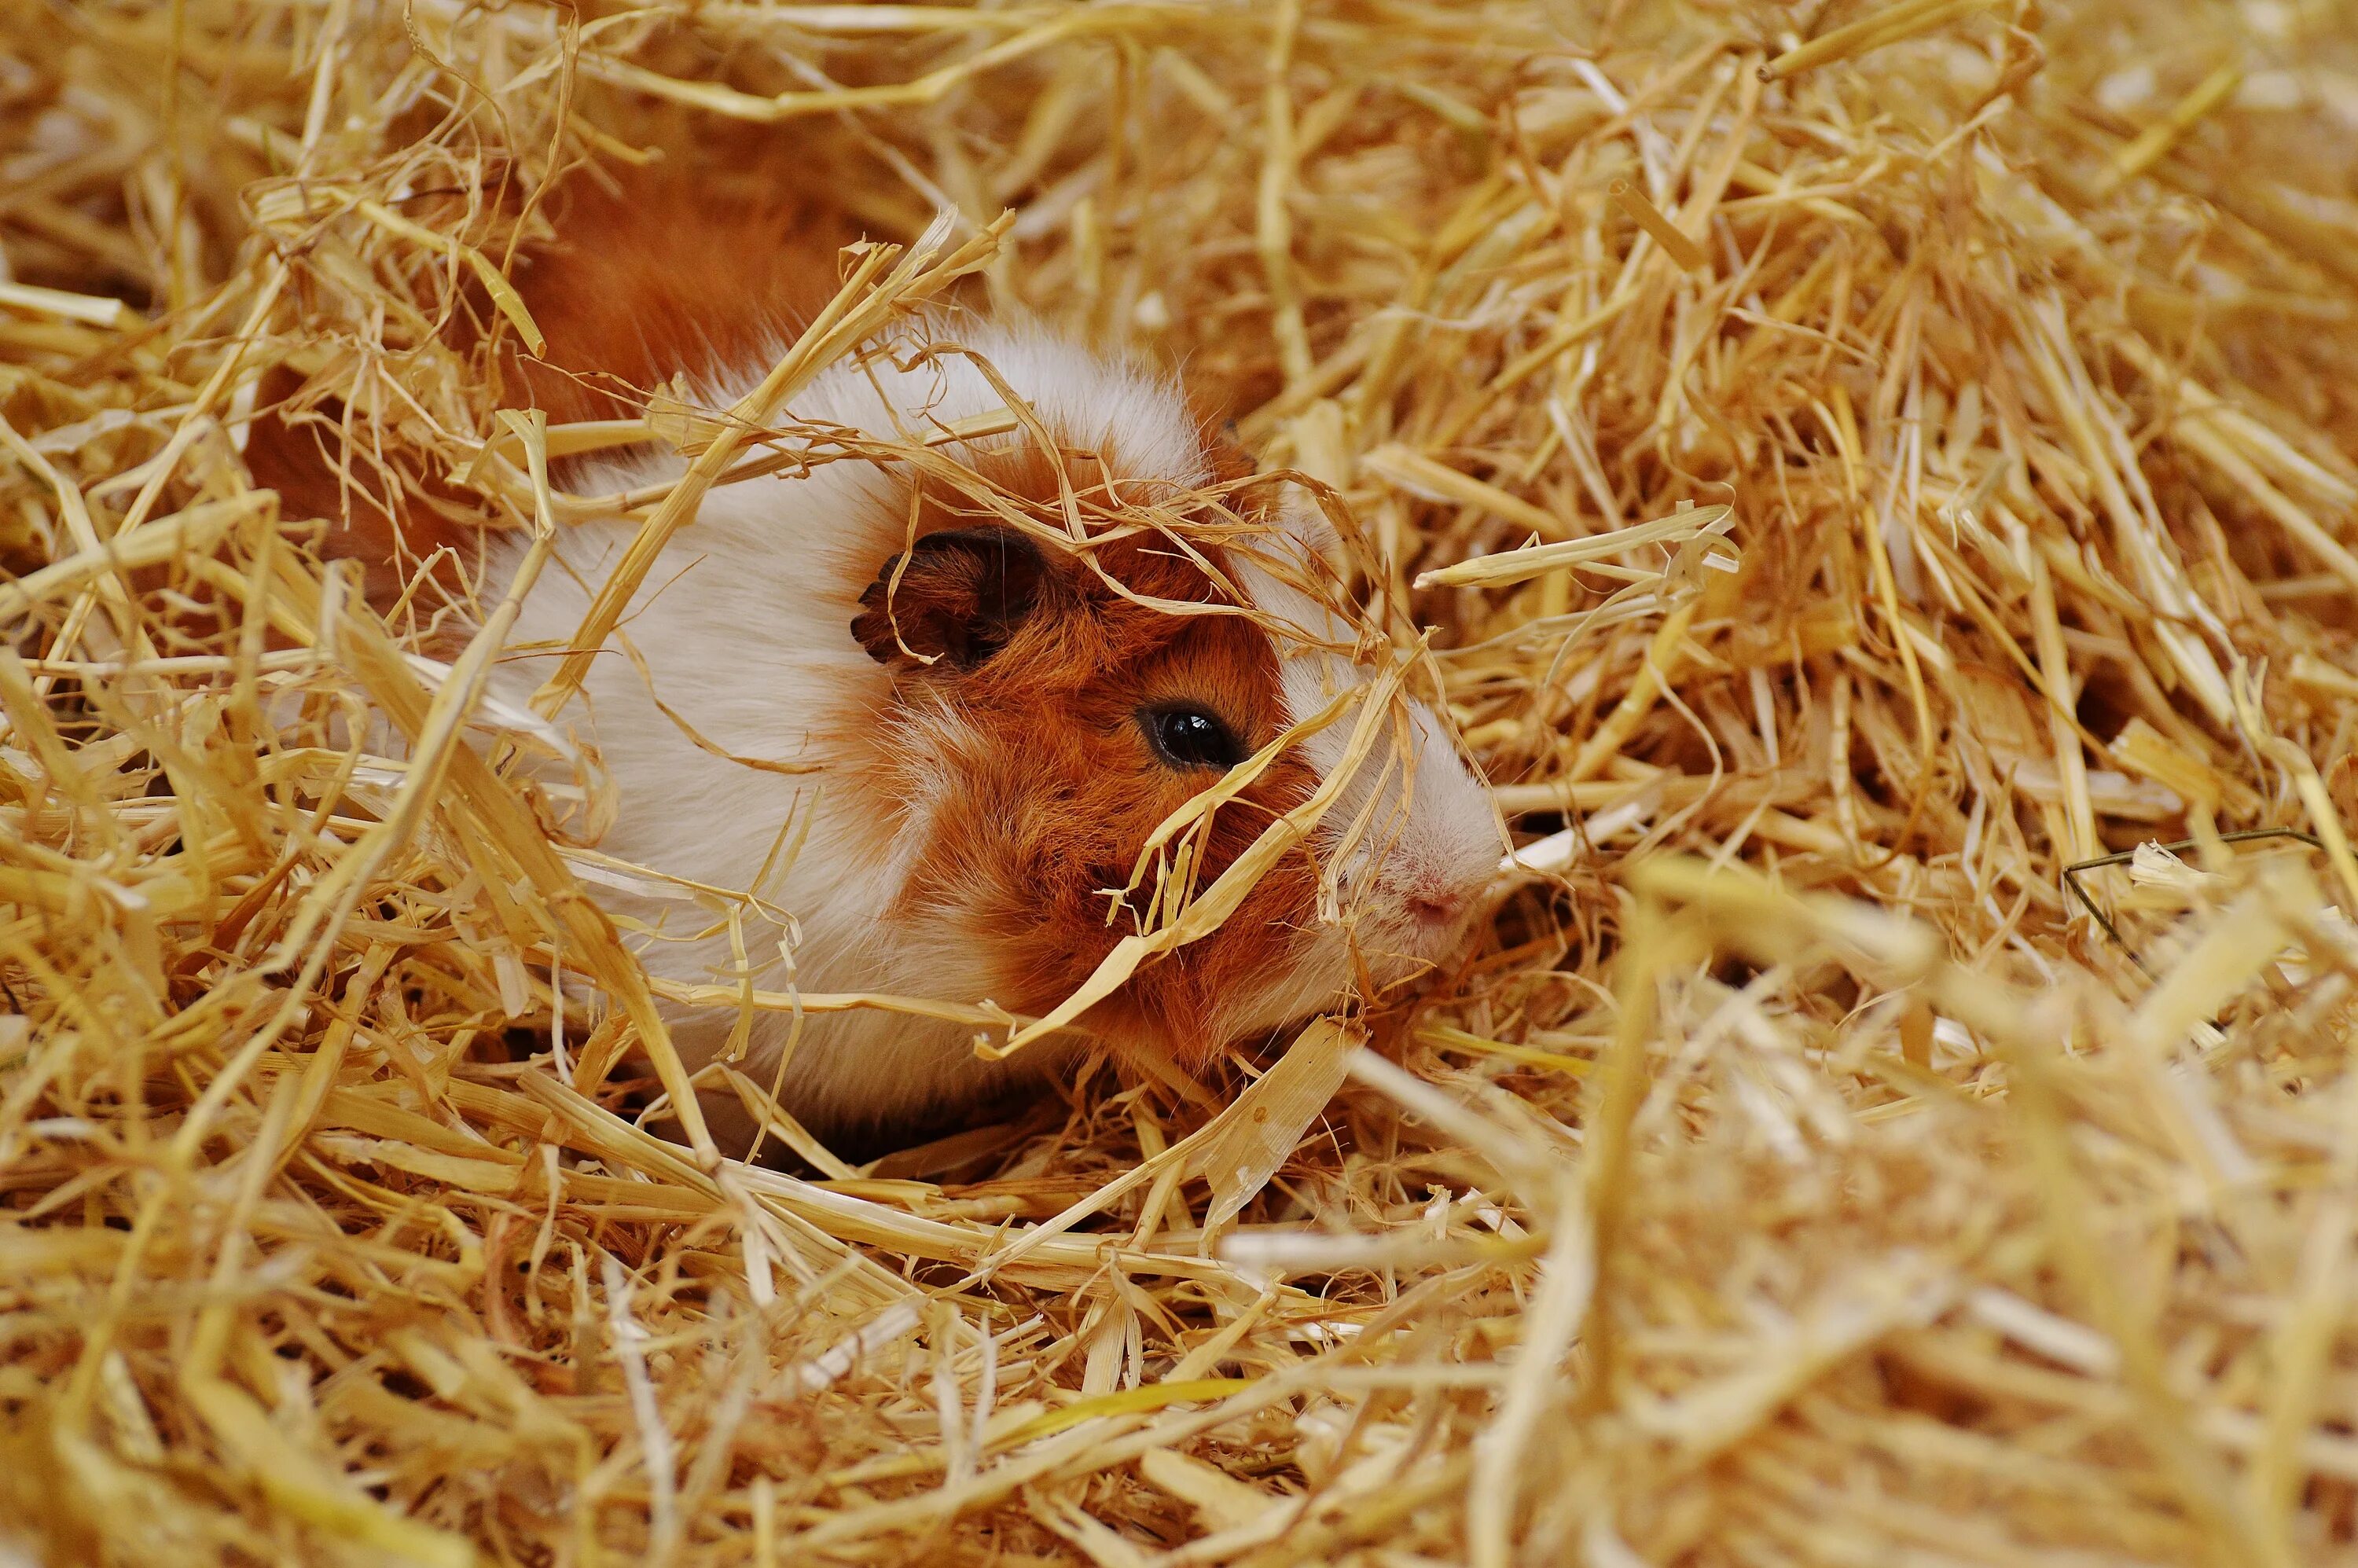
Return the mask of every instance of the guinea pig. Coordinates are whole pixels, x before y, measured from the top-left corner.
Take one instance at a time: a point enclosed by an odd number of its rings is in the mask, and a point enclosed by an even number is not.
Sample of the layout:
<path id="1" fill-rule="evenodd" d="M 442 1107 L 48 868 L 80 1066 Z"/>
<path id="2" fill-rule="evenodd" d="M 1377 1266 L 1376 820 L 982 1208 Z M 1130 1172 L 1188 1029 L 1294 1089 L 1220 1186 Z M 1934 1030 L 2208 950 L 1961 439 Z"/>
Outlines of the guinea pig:
<path id="1" fill-rule="evenodd" d="M 883 350 L 827 369 L 788 403 L 791 422 L 890 442 L 1006 408 L 987 367 L 1033 417 L 1012 431 L 936 446 L 981 482 L 952 482 L 935 466 L 855 456 L 710 490 L 642 586 L 557 725 L 593 752 L 613 806 L 598 851 L 708 893 L 700 904 L 599 882 L 588 891 L 623 923 L 650 973 L 677 979 L 893 993 L 1044 1013 L 1074 991 L 1140 920 L 1153 878 L 1124 897 L 1150 833 L 1198 793 L 1373 674 L 1349 657 L 1354 632 L 1310 591 L 1331 542 L 1317 514 L 1229 492 L 1244 529 L 1186 538 L 1103 526 L 1126 504 L 1188 505 L 1236 467 L 1170 375 L 1083 348 L 1036 327 L 942 314 L 899 326 Z M 1271 867 L 1215 933 L 1151 960 L 1078 1021 L 1087 1036 L 1198 1069 L 1223 1048 L 1434 964 L 1456 948 L 1502 850 L 1496 815 L 1433 711 L 1402 697 L 1312 835 Z M 664 235 L 600 231 L 598 254 L 638 260 L 619 289 L 585 276 L 582 254 L 518 283 L 552 344 L 566 342 L 577 389 L 687 374 L 705 406 L 724 407 L 755 385 L 792 338 L 794 310 L 643 256 L 683 243 L 676 211 Z M 879 1010 L 756 1017 L 739 1068 L 808 1126 L 832 1135 L 931 1124 L 1067 1065 L 1078 1045 L 1060 1035 L 996 1063 L 977 1056 L 972 1026 Z M 639 524 L 619 516 L 569 524 L 522 604 L 492 691 L 519 709 L 554 667 Z M 1195 847 L 1194 886 L 1207 887 L 1269 824 L 1334 778 L 1353 727 L 1348 716 L 1290 745 L 1216 812 Z M 562 477 L 574 494 L 617 493 L 679 476 L 682 459 L 646 448 L 571 465 Z M 691 1072 L 725 1049 L 738 1012 L 665 1006 Z M 525 553 L 514 534 L 485 544 L 475 602 L 498 603 Z M 570 392 L 540 369 L 524 379 L 551 417 L 596 416 L 611 391 Z M 1070 544 L 1066 516 L 1100 518 L 1087 548 Z M 714 890 L 736 904 L 735 931 L 712 913 Z"/>

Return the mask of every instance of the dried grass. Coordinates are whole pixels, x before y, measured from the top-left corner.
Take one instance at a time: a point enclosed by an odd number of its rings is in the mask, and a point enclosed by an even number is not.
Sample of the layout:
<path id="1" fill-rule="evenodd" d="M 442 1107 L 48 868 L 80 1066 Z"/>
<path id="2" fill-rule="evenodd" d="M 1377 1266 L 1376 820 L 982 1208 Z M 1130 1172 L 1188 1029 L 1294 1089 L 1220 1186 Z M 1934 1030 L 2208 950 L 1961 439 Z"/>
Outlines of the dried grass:
<path id="1" fill-rule="evenodd" d="M 2358 713 L 2356 27 L 2329 0 L 1736 4 L 668 5 L 574 15 L 529 5 L 12 1 L 0 10 L 0 536 L 15 651 L 0 657 L 0 1518 L 54 1562 L 1388 1563 L 2310 1563 L 2358 1552 L 2358 1074 L 2350 1070 L 2358 872 L 2344 830 Z M 454 472 L 492 522 L 563 526 L 546 458 L 633 433 L 495 420 L 485 376 L 437 330 L 474 291 L 531 340 L 501 272 L 556 166 L 686 137 L 724 178 L 734 147 L 790 135 L 878 234 L 913 241 L 946 201 L 964 255 L 871 253 L 832 356 L 955 260 L 995 300 L 1184 361 L 1268 460 L 1332 487 L 1360 524 L 1372 625 L 1434 628 L 1433 665 L 1523 845 L 1484 945 L 1412 1011 L 1325 1023 L 1210 1095 L 1096 1069 L 1045 1114 L 855 1167 L 780 1122 L 822 1180 L 743 1166 L 643 1131 L 644 1086 L 608 1076 L 634 1042 L 678 1090 L 651 986 L 576 886 L 631 873 L 552 838 L 474 726 L 482 657 L 422 663 L 308 553 L 237 456 L 266 370 L 346 405 L 352 481 Z M 667 528 L 793 389 L 791 361 L 736 422 L 656 410 L 705 454 L 687 486 L 624 501 Z M 1010 1028 L 981 999 L 810 998 L 714 986 L 710 1006 L 912 1006 Z M 2086 877 L 2135 958 L 2065 900 L 2064 867 L 2151 839 L 2185 839 Z M 357 748 L 373 713 L 408 733 L 398 757 Z M 2322 849 L 2221 838 L 2269 826 L 2310 831 Z"/>

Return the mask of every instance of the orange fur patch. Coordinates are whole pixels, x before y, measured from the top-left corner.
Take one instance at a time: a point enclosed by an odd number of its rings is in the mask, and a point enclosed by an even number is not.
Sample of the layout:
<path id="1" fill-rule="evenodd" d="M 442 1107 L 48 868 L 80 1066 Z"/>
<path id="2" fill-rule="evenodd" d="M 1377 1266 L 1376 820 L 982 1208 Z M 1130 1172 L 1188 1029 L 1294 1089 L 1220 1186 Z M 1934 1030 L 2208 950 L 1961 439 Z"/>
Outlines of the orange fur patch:
<path id="1" fill-rule="evenodd" d="M 1129 600 L 1071 554 L 1044 546 L 1061 584 L 990 660 L 973 670 L 913 668 L 897 680 L 895 741 L 876 752 L 891 792 L 932 800 L 925 843 L 902 899 L 903 913 L 952 920 L 997 955 L 994 1000 L 1018 1011 L 1045 1011 L 1080 984 L 1120 938 L 1136 930 L 1136 910 L 1111 908 L 1152 827 L 1219 776 L 1210 768 L 1175 769 L 1154 754 L 1138 720 L 1141 709 L 1181 700 L 1216 711 L 1249 752 L 1269 743 L 1287 724 L 1275 651 L 1266 633 L 1241 614 L 1179 614 Z M 1245 991 L 1249 978 L 1276 971 L 1314 914 L 1317 871 L 1304 851 L 1275 867 L 1219 932 L 1150 964 L 1084 1021 L 1110 1041 L 1162 1051 L 1188 1067 L 1201 1066 L 1229 1036 L 1222 1004 Z M 1307 764 L 1289 755 L 1219 811 L 1203 839 L 1193 886 L 1206 887 L 1280 815 L 1302 802 L 1317 782 Z M 1223 602 L 1214 579 L 1169 541 L 1152 535 L 1110 543 L 1091 552 L 1097 568 L 1141 598 L 1207 604 Z M 1028 450 L 986 455 L 977 470 L 1049 520 L 1058 514 L 1054 469 L 1039 452 Z M 916 532 L 975 525 L 974 505 L 925 490 Z M 1083 500 L 1104 500 L 1097 464 L 1068 460 L 1067 470 Z M 1140 909 L 1152 893 L 1151 876 L 1130 900 Z M 1213 549 L 1206 557 L 1223 573 L 1228 563 Z"/>
<path id="2" fill-rule="evenodd" d="M 650 395 L 677 373 L 694 379 L 762 358 L 795 336 L 837 291 L 837 254 L 859 236 L 845 218 L 799 186 L 779 157 L 758 174 L 721 189 L 656 167 L 613 175 L 585 172 L 565 181 L 548 200 L 555 237 L 524 251 L 512 281 L 546 338 L 546 354 L 535 359 L 504 335 L 491 348 L 479 323 L 500 320 L 478 297 L 451 330 L 460 346 L 485 351 L 505 406 L 542 408 L 552 424 L 637 417 Z M 362 460 L 339 471 L 344 405 L 332 397 L 298 411 L 288 404 L 301 391 L 297 378 L 282 370 L 265 377 L 244 456 L 256 484 L 278 492 L 284 516 L 329 520 L 323 555 L 362 562 L 368 598 L 382 608 L 398 597 L 416 565 L 446 548 L 461 563 L 475 560 L 481 532 L 462 520 L 473 503 L 430 473 L 382 470 Z M 442 589 L 456 591 L 461 573 L 437 573 Z"/>

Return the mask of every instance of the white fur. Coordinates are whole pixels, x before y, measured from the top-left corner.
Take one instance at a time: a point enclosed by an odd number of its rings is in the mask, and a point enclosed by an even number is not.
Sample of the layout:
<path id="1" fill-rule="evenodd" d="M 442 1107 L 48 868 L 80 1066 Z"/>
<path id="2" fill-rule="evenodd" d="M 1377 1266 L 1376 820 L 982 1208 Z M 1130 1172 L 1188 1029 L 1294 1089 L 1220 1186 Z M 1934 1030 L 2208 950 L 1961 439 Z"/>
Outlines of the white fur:
<path id="1" fill-rule="evenodd" d="M 889 679 L 849 634 L 850 602 L 903 541 L 904 482 L 869 462 L 825 463 L 807 475 L 721 486 L 675 539 L 632 604 L 620 631 L 644 660 L 653 687 L 611 643 L 559 722 L 595 746 L 619 802 L 602 852 L 670 876 L 759 897 L 738 914 L 756 984 L 770 989 L 889 991 L 963 1002 L 985 1000 L 988 984 L 971 945 L 947 932 L 882 925 L 926 830 L 927 801 L 886 802 L 807 728 L 817 698 L 865 692 L 882 709 Z M 1001 1068 L 978 1062 L 967 1030 L 878 1011 L 807 1017 L 784 1076 L 783 1103 L 814 1126 L 838 1128 L 924 1115 L 975 1099 L 999 1083 L 1054 1068 L 1070 1051 L 1029 1051 Z M 1066 445 L 1101 450 L 1117 479 L 1194 486 L 1208 478 L 1196 430 L 1174 384 L 1030 330 L 1000 326 L 962 333 Z M 1498 862 L 1495 820 L 1432 715 L 1417 708 L 1420 752 L 1405 812 L 1361 852 L 1349 879 L 1379 906 L 1418 880 L 1467 886 Z M 792 416 L 889 438 L 999 409 L 1002 400 L 966 357 L 951 355 L 904 373 L 880 360 L 832 368 L 790 403 Z M 638 524 L 613 519 L 573 526 L 525 603 L 494 694 L 519 707 L 546 674 Z M 651 972 L 685 980 L 735 980 L 730 937 L 717 912 L 598 887 L 594 892 L 614 913 L 662 932 L 638 944 Z M 1280 1024 L 1328 1001 L 1351 977 L 1347 934 L 1327 930 L 1304 945 L 1302 962 L 1238 1006 L 1238 1030 Z M 1303 646 L 1282 649 L 1285 693 L 1297 716 L 1323 706 L 1334 684 L 1366 678 L 1346 661 Z M 736 1020 L 733 1011 L 673 1011 L 675 1035 L 692 1065 L 719 1051 Z M 819 762 L 822 771 L 796 778 L 750 769 L 698 749 L 654 705 L 655 695 L 719 748 L 741 756 Z M 592 494 L 673 477 L 683 466 L 668 458 L 607 466 L 576 483 Z M 744 1071 L 767 1084 L 789 1037 L 787 1017 L 758 1015 Z M 1323 610 L 1256 571 L 1250 588 L 1324 635 Z M 898 806 L 909 824 L 882 864 L 874 860 L 872 825 Z M 800 853 L 765 885 L 751 886 L 775 845 L 799 832 Z M 517 558 L 511 549 L 492 561 L 486 600 L 502 592 Z M 1332 730 L 1309 743 L 1320 769 L 1332 768 L 1342 734 Z M 720 404 L 743 395 L 764 366 L 708 389 Z M 1371 772 L 1345 803 L 1355 810 L 1377 785 Z"/>
<path id="2" fill-rule="evenodd" d="M 1271 1027 L 1307 1011 L 1346 988 L 1363 968 L 1382 982 L 1439 958 L 1459 934 L 1454 927 L 1433 925 L 1407 912 L 1408 900 L 1421 896 L 1471 896 L 1498 862 L 1502 839 L 1485 794 L 1468 773 L 1437 716 L 1421 701 L 1405 702 L 1411 766 L 1403 771 L 1390 724 L 1346 784 L 1322 821 L 1323 837 L 1331 841 L 1358 820 L 1366 824 L 1334 872 L 1340 894 L 1338 918 L 1322 924 L 1298 955 L 1293 975 L 1271 978 L 1263 993 L 1239 1007 L 1237 1031 Z M 1260 569 L 1248 566 L 1241 585 L 1271 620 L 1298 634 L 1275 633 L 1288 718 L 1297 721 L 1323 710 L 1342 692 L 1368 685 L 1368 672 L 1331 650 L 1355 638 L 1329 608 Z M 1300 741 L 1303 756 L 1325 781 L 1345 762 L 1359 709 Z"/>

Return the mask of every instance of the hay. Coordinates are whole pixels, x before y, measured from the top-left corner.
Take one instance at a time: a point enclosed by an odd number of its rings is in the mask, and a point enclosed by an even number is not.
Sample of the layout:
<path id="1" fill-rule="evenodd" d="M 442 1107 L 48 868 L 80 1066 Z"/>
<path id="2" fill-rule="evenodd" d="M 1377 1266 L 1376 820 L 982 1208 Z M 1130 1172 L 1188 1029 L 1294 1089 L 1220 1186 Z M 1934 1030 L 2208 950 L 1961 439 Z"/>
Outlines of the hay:
<path id="1" fill-rule="evenodd" d="M 15 652 L 0 658 L 0 1159 L 4 1518 L 23 1549 L 61 1562 L 2316 1563 L 2358 1547 L 2358 1363 L 2348 1342 L 2358 1206 L 2352 850 L 2358 343 L 2358 31 L 2331 2 L 1765 5 L 691 5 L 631 10 L 16 0 L 0 38 L 0 534 Z M 788 135 L 879 236 L 911 242 L 946 200 L 990 297 L 1177 358 L 1268 461 L 1334 488 L 1360 524 L 1371 612 L 1402 642 L 1433 626 L 1433 666 L 1521 843 L 1485 944 L 1412 1009 L 1325 1024 L 1206 1094 L 1098 1068 L 1043 1114 L 854 1168 L 783 1123 L 818 1180 L 702 1157 L 633 1124 L 633 1084 L 595 1072 L 636 1039 L 677 1088 L 646 981 L 569 894 L 621 870 L 549 838 L 492 751 L 467 744 L 471 673 L 408 656 L 423 609 L 378 623 L 241 469 L 240 435 L 270 384 L 343 403 L 352 482 L 443 473 L 506 524 L 561 526 L 544 457 L 615 436 L 507 424 L 438 323 L 476 297 L 532 335 L 498 278 L 557 166 L 702 137 L 718 178 L 750 139 Z M 914 1005 L 1008 1029 L 979 999 L 809 999 L 716 986 L 710 1005 Z M 2065 897 L 2065 867 L 2157 838 L 2193 844 L 2084 873 L 2125 952 Z M 398 758 L 355 747 L 374 711 L 414 737 Z"/>

